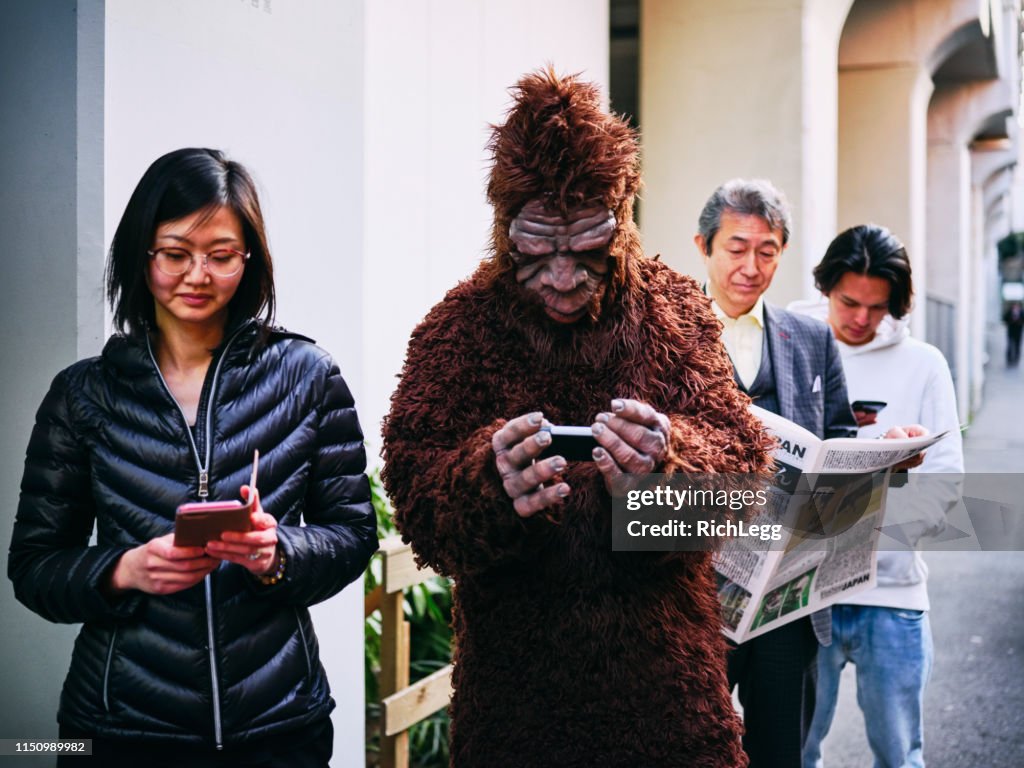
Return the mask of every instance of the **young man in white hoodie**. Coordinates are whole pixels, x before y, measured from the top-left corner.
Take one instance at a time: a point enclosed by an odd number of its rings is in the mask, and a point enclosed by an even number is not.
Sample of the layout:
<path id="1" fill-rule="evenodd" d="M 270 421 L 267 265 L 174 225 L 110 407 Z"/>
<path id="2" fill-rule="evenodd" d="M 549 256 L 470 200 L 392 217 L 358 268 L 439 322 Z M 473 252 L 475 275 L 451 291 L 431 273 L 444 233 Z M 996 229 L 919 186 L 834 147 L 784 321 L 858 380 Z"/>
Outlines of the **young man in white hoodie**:
<path id="1" fill-rule="evenodd" d="M 963 472 L 962 446 L 953 384 L 947 362 L 937 348 L 910 337 L 906 321 L 913 293 L 910 263 L 903 245 L 884 227 L 864 225 L 848 229 L 835 238 L 814 273 L 816 287 L 823 293 L 824 301 L 794 303 L 788 309 L 827 320 L 838 342 L 851 400 L 885 402 L 880 412 L 854 408 L 861 437 L 880 436 L 891 426 L 917 422 L 933 433 L 949 430 L 951 434 L 931 447 L 905 488 L 891 488 L 887 503 L 887 525 L 894 514 L 911 545 L 945 526 L 945 514 L 957 500 L 955 477 Z M 928 617 L 927 568 L 917 548 L 888 549 L 883 543 L 878 554 L 878 586 L 833 607 L 832 646 L 819 649 L 816 707 L 803 759 L 804 768 L 822 767 L 821 743 L 829 730 L 835 711 L 841 671 L 848 661 L 857 665 L 858 701 L 864 715 L 868 740 L 878 766 L 923 766 L 923 692 L 932 667 L 933 649 Z M 953 477 L 937 478 L 934 473 L 957 473 Z"/>

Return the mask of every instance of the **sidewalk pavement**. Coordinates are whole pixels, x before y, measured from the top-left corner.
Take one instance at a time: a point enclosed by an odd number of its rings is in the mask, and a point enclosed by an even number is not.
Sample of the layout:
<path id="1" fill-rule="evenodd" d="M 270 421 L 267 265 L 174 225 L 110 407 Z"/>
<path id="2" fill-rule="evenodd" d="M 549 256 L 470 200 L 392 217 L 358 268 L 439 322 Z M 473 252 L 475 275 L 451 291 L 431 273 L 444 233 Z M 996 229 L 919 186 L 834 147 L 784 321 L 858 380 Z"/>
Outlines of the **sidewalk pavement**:
<path id="1" fill-rule="evenodd" d="M 1021 725 L 1024 708 L 1024 615 L 1019 608 L 1024 589 L 1024 552 L 928 552 L 925 557 L 930 569 L 929 587 L 935 658 L 932 675 L 925 697 L 925 757 L 927 768 L 962 768 L 969 765 L 990 768 L 1018 768 L 1024 765 L 1024 729 Z M 1005 337 L 1001 325 L 990 329 L 983 404 L 972 419 L 964 441 L 966 471 L 970 473 L 1024 472 L 1024 367 L 1005 367 Z M 855 666 L 849 665 L 844 671 L 836 717 L 824 745 L 825 768 L 863 768 L 873 763 L 864 733 L 863 718 L 856 702 Z"/>
<path id="2" fill-rule="evenodd" d="M 1024 472 L 1024 365 L 1008 368 L 1005 364 L 1005 337 L 1000 326 L 989 333 L 990 358 L 986 368 L 983 405 L 972 420 L 964 441 L 966 471 L 971 473 Z"/>

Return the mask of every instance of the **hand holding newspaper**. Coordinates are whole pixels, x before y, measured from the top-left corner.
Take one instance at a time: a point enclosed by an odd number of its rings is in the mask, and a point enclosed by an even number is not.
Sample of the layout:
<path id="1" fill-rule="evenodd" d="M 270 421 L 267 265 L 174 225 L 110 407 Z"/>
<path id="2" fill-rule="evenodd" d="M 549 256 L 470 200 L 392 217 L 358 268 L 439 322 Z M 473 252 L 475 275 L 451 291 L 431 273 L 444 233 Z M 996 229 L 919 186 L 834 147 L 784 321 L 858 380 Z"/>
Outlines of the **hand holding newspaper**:
<path id="1" fill-rule="evenodd" d="M 917 437 L 886 439 L 844 438 L 820 439 L 804 428 L 774 413 L 753 405 L 749 408 L 779 440 L 779 447 L 775 454 L 776 460 L 795 467 L 806 473 L 857 473 L 872 472 L 890 468 L 920 453 L 946 436 L 949 431 Z"/>
<path id="2" fill-rule="evenodd" d="M 921 437 L 888 439 L 838 438 L 823 440 L 791 421 L 753 405 L 750 409 L 779 440 L 775 453 L 777 471 L 770 502 L 753 522 L 782 523 L 786 532 L 780 542 L 764 542 L 748 537 L 729 540 L 715 556 L 724 635 L 735 642 L 742 642 L 875 586 L 878 531 L 884 515 L 889 469 L 913 457 L 946 436 L 945 432 Z"/>

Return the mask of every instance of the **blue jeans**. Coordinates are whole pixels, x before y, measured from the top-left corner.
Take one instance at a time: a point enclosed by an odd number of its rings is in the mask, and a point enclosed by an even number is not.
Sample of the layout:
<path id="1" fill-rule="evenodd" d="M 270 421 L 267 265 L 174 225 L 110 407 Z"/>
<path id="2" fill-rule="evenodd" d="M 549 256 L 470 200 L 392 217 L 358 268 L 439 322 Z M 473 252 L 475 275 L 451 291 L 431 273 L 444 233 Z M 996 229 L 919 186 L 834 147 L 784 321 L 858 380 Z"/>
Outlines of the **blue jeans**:
<path id="1" fill-rule="evenodd" d="M 834 605 L 833 610 L 833 644 L 819 649 L 816 706 L 803 756 L 803 768 L 822 768 L 821 744 L 829 730 L 835 713 L 841 672 L 848 661 L 856 664 L 857 700 L 864 717 L 867 735 L 877 768 L 919 768 L 923 766 L 923 692 L 932 667 L 933 645 L 927 612 L 856 605 Z"/>

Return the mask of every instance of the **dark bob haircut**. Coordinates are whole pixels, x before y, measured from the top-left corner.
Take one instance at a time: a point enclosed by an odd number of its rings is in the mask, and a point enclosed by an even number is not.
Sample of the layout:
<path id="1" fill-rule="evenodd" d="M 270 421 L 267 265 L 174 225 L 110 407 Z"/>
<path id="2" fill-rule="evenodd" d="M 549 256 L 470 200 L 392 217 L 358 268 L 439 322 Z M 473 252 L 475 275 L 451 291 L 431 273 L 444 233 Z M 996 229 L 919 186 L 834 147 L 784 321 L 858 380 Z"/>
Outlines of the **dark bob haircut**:
<path id="1" fill-rule="evenodd" d="M 911 309 L 913 293 L 911 266 L 905 247 L 887 228 L 873 224 L 852 227 L 839 234 L 829 246 L 822 260 L 813 270 L 815 285 L 823 294 L 830 294 L 843 275 L 849 272 L 887 280 L 891 287 L 888 312 L 893 318 L 900 319 Z"/>
<path id="2" fill-rule="evenodd" d="M 272 258 L 268 248 L 263 218 L 254 182 L 243 166 L 226 158 L 220 151 L 202 148 L 185 148 L 163 155 L 148 168 L 133 192 L 116 230 L 109 253 L 106 274 L 107 297 L 114 314 L 114 324 L 119 331 L 134 335 L 143 334 L 155 324 L 154 301 L 146 282 L 149 254 L 157 227 L 164 222 L 174 221 L 201 211 L 211 214 L 220 207 L 228 207 L 241 221 L 246 250 L 251 253 L 238 288 L 229 305 L 229 324 L 257 317 L 267 326 L 273 321 L 275 306 Z"/>

